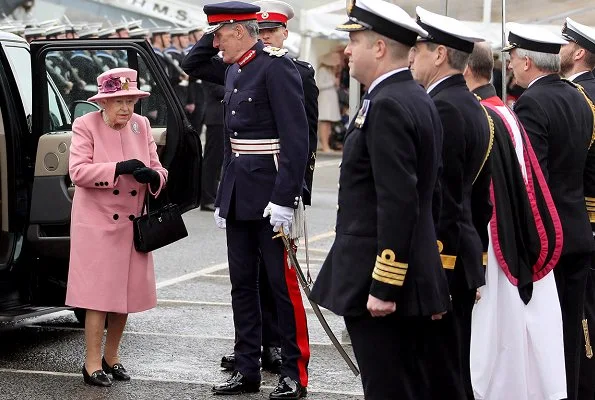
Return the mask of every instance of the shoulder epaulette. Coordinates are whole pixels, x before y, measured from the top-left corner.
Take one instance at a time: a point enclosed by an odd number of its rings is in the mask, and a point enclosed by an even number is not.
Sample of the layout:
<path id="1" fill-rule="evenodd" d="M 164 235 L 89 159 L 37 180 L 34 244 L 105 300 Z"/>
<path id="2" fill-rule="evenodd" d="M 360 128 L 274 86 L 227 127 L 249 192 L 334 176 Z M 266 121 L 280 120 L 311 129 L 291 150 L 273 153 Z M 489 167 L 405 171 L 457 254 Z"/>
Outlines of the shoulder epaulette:
<path id="1" fill-rule="evenodd" d="M 585 99 L 591 110 L 593 115 L 593 125 L 592 134 L 589 146 L 589 150 L 593 144 L 595 140 L 595 105 L 592 100 L 587 94 L 584 89 L 581 85 L 571 81 L 567 79 L 561 79 L 577 89 L 583 96 Z"/>
<path id="2" fill-rule="evenodd" d="M 313 69 L 312 65 L 309 63 L 305 61 L 300 60 L 296 58 L 292 58 L 292 60 L 295 64 L 310 70 Z"/>

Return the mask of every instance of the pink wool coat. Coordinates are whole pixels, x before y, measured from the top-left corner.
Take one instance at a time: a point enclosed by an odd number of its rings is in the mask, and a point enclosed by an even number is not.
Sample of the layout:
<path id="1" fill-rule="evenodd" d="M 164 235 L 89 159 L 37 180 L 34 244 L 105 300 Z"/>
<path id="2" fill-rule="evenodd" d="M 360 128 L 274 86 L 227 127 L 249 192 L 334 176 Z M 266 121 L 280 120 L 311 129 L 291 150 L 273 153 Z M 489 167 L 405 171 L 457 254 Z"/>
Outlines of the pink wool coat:
<path id="1" fill-rule="evenodd" d="M 66 304 L 70 306 L 107 312 L 124 313 L 140 312 L 156 306 L 156 287 L 152 254 L 139 253 L 134 248 L 132 219 L 140 214 L 148 184 L 137 183 L 132 175 L 122 175 L 114 179 L 116 162 L 136 158 L 160 174 L 161 182 L 157 195 L 167 180 L 167 172 L 160 164 L 148 120 L 136 113 L 121 132 L 106 126 L 100 111 L 84 115 L 73 122 L 69 164 L 70 176 L 76 188 L 72 206 L 70 263 L 67 289 Z"/>

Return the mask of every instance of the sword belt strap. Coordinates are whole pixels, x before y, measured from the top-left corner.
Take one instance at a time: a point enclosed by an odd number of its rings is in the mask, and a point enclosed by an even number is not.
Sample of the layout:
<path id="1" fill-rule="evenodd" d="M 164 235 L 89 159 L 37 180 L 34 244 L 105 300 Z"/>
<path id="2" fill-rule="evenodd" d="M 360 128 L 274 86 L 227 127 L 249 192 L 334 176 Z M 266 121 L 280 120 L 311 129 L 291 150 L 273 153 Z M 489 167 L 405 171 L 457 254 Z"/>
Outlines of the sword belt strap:
<path id="1" fill-rule="evenodd" d="M 280 139 L 240 139 L 230 138 L 232 152 L 239 154 L 267 155 L 280 154 Z"/>
<path id="2" fill-rule="evenodd" d="M 441 259 L 442 263 L 444 269 L 453 270 L 454 270 L 457 257 L 452 255 L 440 254 Z M 484 266 L 487 266 L 487 253 L 484 252 L 482 255 L 482 262 Z"/>

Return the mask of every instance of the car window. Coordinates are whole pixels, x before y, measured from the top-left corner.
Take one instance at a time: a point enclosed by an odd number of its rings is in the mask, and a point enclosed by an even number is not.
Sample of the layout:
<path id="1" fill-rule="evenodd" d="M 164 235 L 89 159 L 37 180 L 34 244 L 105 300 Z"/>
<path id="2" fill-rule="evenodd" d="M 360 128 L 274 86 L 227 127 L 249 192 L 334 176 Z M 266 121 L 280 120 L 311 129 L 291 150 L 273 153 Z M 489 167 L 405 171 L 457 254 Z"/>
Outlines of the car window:
<path id="1" fill-rule="evenodd" d="M 138 70 L 138 85 L 140 89 L 152 93 L 149 97 L 141 99 L 137 104 L 135 112 L 148 118 L 152 127 L 166 127 L 169 110 L 168 103 L 146 64 L 138 52 L 130 50 L 88 50 L 80 49 L 73 51 L 51 51 L 46 54 L 45 62 L 47 71 L 65 102 L 68 110 L 72 113 L 77 102 L 84 101 L 97 93 L 97 77 L 102 73 L 110 69 L 120 67 L 129 67 Z M 52 101 L 50 95 L 50 107 Z"/>
<path id="2" fill-rule="evenodd" d="M 31 68 L 31 60 L 29 51 L 27 48 L 16 46 L 6 46 L 5 50 L 12 68 L 12 71 L 17 81 L 22 102 L 27 116 L 31 114 L 32 106 L 32 93 Z"/>
<path id="3" fill-rule="evenodd" d="M 70 120 L 67 113 L 62 104 L 60 95 L 52 86 L 48 81 L 48 92 L 49 114 L 49 131 L 52 132 L 63 130 L 70 130 L 71 126 Z"/>

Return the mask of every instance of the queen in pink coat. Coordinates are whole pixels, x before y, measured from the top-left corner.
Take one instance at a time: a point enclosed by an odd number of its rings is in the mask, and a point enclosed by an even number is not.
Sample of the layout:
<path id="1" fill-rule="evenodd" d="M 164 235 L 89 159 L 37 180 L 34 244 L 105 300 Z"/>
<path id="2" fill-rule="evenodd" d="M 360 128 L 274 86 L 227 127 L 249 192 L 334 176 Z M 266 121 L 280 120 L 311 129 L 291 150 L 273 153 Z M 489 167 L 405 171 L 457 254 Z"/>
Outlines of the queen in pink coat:
<path id="1" fill-rule="evenodd" d="M 98 94 L 88 99 L 98 103 L 103 109 L 78 118 L 73 122 L 69 164 L 70 176 L 76 188 L 72 206 L 70 263 L 66 301 L 67 305 L 87 310 L 85 322 L 86 357 L 82 370 L 85 383 L 98 386 L 111 386 L 110 373 L 115 380 L 130 380 L 129 376 L 120 362 L 118 350 L 128 313 L 144 311 L 156 306 L 156 287 L 152 254 L 136 252 L 133 243 L 133 219 L 140 214 L 146 191 L 156 197 L 167 180 L 168 173 L 160 164 L 148 119 L 134 113 L 134 104 L 141 98 L 150 94 L 137 89 L 137 71 L 126 68 L 116 68 L 103 73 L 97 78 Z M 105 352 L 102 358 L 101 347 L 106 319 L 108 323 Z"/>

